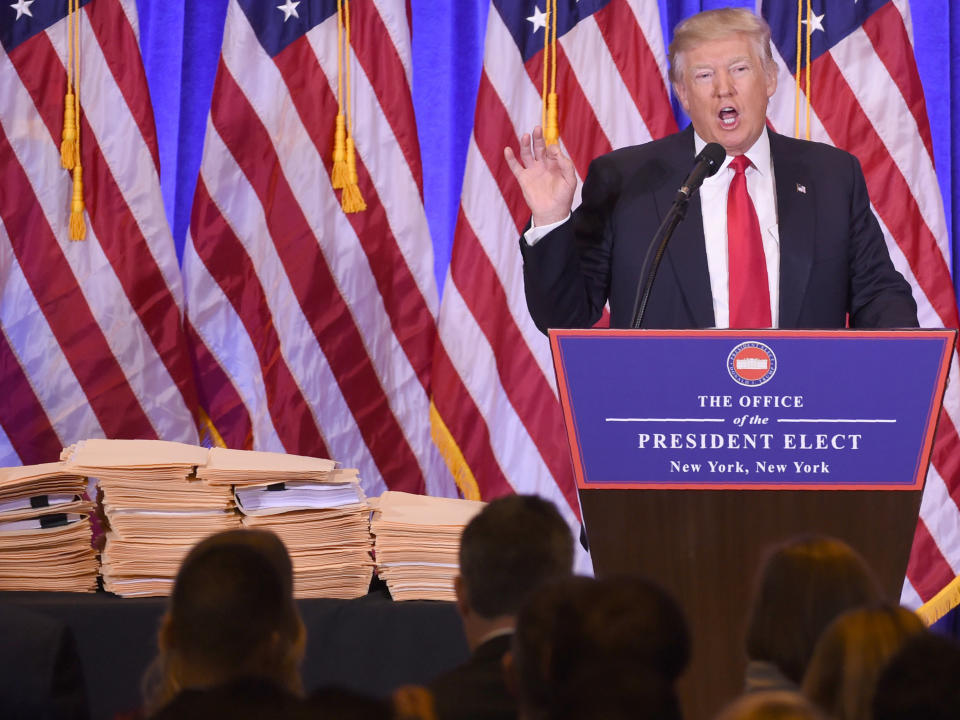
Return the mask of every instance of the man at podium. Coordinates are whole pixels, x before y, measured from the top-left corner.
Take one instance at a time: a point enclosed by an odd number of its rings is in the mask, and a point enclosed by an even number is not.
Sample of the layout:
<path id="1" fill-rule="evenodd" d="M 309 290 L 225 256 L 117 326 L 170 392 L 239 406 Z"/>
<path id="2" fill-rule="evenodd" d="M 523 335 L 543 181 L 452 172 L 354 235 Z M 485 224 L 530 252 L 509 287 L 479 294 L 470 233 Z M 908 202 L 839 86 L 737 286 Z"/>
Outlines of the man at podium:
<path id="1" fill-rule="evenodd" d="M 916 306 L 908 284 L 892 264 L 879 224 L 873 214 L 860 164 L 851 154 L 826 145 L 782 136 L 766 127 L 766 107 L 777 86 L 777 68 L 770 49 L 770 29 L 762 18 L 747 10 L 730 8 L 699 13 L 678 24 L 669 51 L 671 85 L 693 124 L 683 131 L 643 145 L 619 149 L 593 160 L 583 187 L 581 205 L 571 213 L 576 183 L 574 165 L 556 144 L 546 146 L 540 127 L 522 138 L 519 161 L 509 147 L 504 156 L 519 183 L 532 214 L 532 225 L 520 240 L 528 308 L 538 328 L 591 327 L 609 302 L 612 327 L 630 327 L 639 282 L 649 269 L 644 261 L 656 230 L 705 146 L 717 142 L 717 170 L 691 198 L 685 219 L 677 227 L 653 284 L 643 328 L 762 328 L 917 327 Z"/>

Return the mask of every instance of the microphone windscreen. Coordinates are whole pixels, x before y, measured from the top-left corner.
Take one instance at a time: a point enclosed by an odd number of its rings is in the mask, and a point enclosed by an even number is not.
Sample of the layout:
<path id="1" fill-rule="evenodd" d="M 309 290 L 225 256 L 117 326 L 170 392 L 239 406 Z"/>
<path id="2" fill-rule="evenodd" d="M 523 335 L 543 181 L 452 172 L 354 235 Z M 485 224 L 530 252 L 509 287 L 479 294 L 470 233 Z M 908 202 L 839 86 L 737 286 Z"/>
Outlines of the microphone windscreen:
<path id="1" fill-rule="evenodd" d="M 708 168 L 705 177 L 709 177 L 713 175 L 718 171 L 726 156 L 726 152 L 723 146 L 715 142 L 707 144 L 699 154 L 696 161 L 705 160 Z"/>

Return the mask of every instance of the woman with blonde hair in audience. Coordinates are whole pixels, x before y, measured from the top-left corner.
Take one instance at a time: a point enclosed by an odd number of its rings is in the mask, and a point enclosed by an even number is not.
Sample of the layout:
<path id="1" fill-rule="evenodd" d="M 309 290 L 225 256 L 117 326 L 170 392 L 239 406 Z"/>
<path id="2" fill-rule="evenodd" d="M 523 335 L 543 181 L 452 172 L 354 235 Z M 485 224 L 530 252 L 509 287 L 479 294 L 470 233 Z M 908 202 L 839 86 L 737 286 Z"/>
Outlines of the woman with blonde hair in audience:
<path id="1" fill-rule="evenodd" d="M 879 676 L 888 662 L 909 639 L 923 633 L 925 629 L 917 615 L 901 607 L 884 606 L 854 610 L 840 616 L 824 632 L 817 644 L 803 681 L 803 693 L 836 720 L 872 720 L 872 704 Z"/>

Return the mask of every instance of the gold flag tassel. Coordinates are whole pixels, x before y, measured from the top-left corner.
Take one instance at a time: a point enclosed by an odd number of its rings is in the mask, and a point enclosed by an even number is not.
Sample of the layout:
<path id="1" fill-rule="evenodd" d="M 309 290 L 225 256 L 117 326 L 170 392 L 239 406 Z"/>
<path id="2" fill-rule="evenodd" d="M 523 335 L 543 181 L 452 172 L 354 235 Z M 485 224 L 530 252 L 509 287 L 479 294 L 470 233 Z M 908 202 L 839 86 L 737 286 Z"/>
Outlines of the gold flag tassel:
<path id="1" fill-rule="evenodd" d="M 74 60 L 73 37 L 73 23 L 79 19 L 76 10 L 76 4 L 79 0 L 68 0 L 67 29 L 67 86 L 64 104 L 64 119 L 60 149 L 62 167 L 69 170 L 73 169 L 76 163 L 76 145 L 77 131 L 75 107 L 75 98 L 73 90 L 73 72 Z"/>
<path id="2" fill-rule="evenodd" d="M 83 186 L 79 127 L 80 119 L 80 36 L 79 32 L 80 20 L 79 0 L 69 0 L 72 4 L 72 13 L 73 21 L 68 31 L 73 33 L 72 54 L 74 65 L 74 84 L 73 103 L 76 131 L 74 142 L 73 186 L 69 224 L 69 238 L 74 241 L 83 241 L 86 236 L 86 225 L 84 213 Z"/>
<path id="3" fill-rule="evenodd" d="M 557 32 L 556 27 L 556 0 L 546 0 L 546 19 L 544 27 L 544 49 L 542 57 L 543 73 L 541 96 L 542 105 L 541 114 L 541 124 L 546 145 L 551 145 L 557 142 L 559 137 L 558 122 L 558 105 L 556 89 Z"/>
<path id="4" fill-rule="evenodd" d="M 546 69 L 547 55 L 546 50 L 549 41 L 550 51 L 549 55 L 550 69 L 550 89 L 546 96 L 546 120 L 544 128 L 545 143 L 550 146 L 559 140 L 558 111 L 558 101 L 556 89 L 557 61 L 557 0 L 547 0 L 547 24 L 545 28 L 544 79 L 544 92 L 546 92 Z M 552 28 L 551 32 L 546 31 Z"/>
<path id="5" fill-rule="evenodd" d="M 356 163 L 356 154 L 353 136 L 351 82 L 350 69 L 350 41 L 351 37 L 350 18 L 350 0 L 343 0 L 343 14 L 345 30 L 344 35 L 344 55 L 346 102 L 346 135 L 345 146 L 347 170 L 347 181 L 343 188 L 341 199 L 341 206 L 345 213 L 354 213 L 364 211 L 367 207 L 359 188 L 359 181 Z"/>
<path id="6" fill-rule="evenodd" d="M 73 190 L 71 204 L 71 210 L 69 222 L 69 236 L 72 241 L 80 241 L 85 240 L 86 232 L 86 225 L 84 213 L 84 209 L 82 171 L 82 166 L 78 163 L 73 170 Z"/>
<path id="7" fill-rule="evenodd" d="M 345 143 L 346 133 L 343 109 L 344 87 L 343 75 L 344 69 L 343 63 L 344 27 L 344 0 L 338 0 L 337 5 L 338 28 L 337 33 L 338 55 L 337 65 L 338 83 L 338 110 L 336 121 L 331 180 L 333 189 L 341 189 L 346 186 L 348 179 L 348 168 L 346 158 L 346 147 Z"/>

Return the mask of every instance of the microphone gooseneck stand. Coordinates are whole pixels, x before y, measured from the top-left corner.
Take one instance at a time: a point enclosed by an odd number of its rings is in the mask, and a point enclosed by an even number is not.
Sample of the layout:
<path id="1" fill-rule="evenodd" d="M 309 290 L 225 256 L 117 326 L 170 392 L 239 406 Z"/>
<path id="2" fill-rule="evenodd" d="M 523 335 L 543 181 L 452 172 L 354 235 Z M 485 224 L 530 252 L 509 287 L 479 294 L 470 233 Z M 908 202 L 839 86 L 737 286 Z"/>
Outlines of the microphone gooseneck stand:
<path id="1" fill-rule="evenodd" d="M 670 209 L 658 228 L 648 247 L 641 269 L 641 280 L 638 284 L 630 328 L 640 329 L 655 278 L 667 246 L 675 229 L 683 219 L 691 196 L 698 190 L 704 179 L 716 173 L 726 156 L 726 150 L 718 143 L 708 143 L 697 156 L 694 167 L 683 185 L 679 190 Z M 656 247 L 656 252 L 646 278 L 643 277 L 643 269 L 647 267 L 651 253 Z"/>

